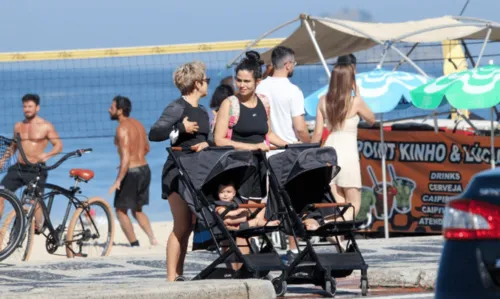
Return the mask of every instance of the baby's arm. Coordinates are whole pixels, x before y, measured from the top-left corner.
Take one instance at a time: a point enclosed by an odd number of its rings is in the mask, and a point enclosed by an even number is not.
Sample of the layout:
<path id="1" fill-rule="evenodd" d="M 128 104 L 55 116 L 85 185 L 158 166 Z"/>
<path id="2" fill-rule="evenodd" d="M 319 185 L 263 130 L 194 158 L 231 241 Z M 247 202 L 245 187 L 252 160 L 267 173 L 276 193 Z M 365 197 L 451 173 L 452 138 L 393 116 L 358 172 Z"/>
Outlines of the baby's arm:
<path id="1" fill-rule="evenodd" d="M 224 224 L 227 226 L 234 226 L 238 227 L 239 225 L 240 224 L 247 221 L 248 211 L 247 209 L 239 208 L 239 209 L 232 211 L 228 212 L 224 217 Z M 220 207 L 216 207 L 216 212 L 221 215 L 225 210 L 226 212 L 226 207 L 224 206 L 218 206 Z"/>
<path id="2" fill-rule="evenodd" d="M 247 217 L 245 216 L 240 216 L 242 217 L 225 218 L 224 220 L 224 224 L 227 225 L 232 225 L 232 226 L 241 224 L 242 223 L 247 221 Z"/>
<path id="3" fill-rule="evenodd" d="M 237 209 L 226 214 L 227 216 L 232 217 L 240 216 L 240 215 L 248 212 L 248 210 L 243 208 L 238 208 L 240 209 Z M 246 216 L 247 215 L 243 216 L 246 217 Z"/>
<path id="4" fill-rule="evenodd" d="M 233 211 L 230 211 L 225 214 L 225 217 L 234 217 L 239 216 L 245 212 L 249 212 L 248 211 L 247 209 L 240 208 Z M 226 211 L 227 207 L 223 206 L 218 206 L 217 208 L 216 206 L 216 211 L 218 214 L 222 214 Z"/>
<path id="5" fill-rule="evenodd" d="M 222 214 L 225 210 L 225 207 L 223 206 L 217 206 L 216 209 L 215 209 L 218 214 Z"/>

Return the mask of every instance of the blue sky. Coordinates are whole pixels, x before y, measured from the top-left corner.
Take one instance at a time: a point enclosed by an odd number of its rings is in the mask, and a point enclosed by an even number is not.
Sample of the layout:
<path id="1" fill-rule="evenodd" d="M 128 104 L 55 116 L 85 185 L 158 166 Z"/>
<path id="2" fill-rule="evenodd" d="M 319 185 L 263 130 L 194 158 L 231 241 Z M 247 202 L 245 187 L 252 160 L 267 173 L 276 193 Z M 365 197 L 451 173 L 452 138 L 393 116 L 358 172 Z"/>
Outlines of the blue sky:
<path id="1" fill-rule="evenodd" d="M 326 14 L 334 14 L 343 9 L 362 9 L 370 13 L 375 22 L 393 22 L 447 15 L 458 15 L 466 0 L 420 0 L 416 1 L 402 0 L 262 0 L 245 1 L 225 0 L 208 1 L 196 0 L 187 1 L 151 0 L 103 0 L 70 1 L 64 0 L 17 0 L 4 2 L 0 11 L 0 51 L 24 51 L 136 46 L 181 43 L 191 43 L 230 40 L 253 39 L 272 28 L 303 13 L 315 15 Z M 500 21 L 500 0 L 471 0 L 464 15 Z M 295 28 L 290 27 L 278 32 L 273 36 L 284 37 Z"/>

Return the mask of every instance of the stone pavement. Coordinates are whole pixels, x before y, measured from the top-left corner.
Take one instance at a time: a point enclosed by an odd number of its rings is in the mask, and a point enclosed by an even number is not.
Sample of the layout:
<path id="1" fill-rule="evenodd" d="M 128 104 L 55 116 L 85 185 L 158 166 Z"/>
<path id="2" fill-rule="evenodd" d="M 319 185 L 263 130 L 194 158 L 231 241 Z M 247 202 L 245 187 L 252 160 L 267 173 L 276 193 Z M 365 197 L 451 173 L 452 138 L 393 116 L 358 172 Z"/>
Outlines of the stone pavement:
<path id="1" fill-rule="evenodd" d="M 206 281 L 165 283 L 165 255 L 157 253 L 146 256 L 131 256 L 107 257 L 95 259 L 80 259 L 8 264 L 0 262 L 0 297 L 5 298 L 43 297 L 52 298 L 59 294 L 65 297 L 79 298 L 77 294 L 85 294 L 85 298 L 154 298 L 162 292 L 170 294 L 176 298 L 216 298 L 257 297 L 248 295 L 253 286 L 240 281 L 210 282 Z M 433 289 L 443 241 L 441 236 L 423 237 L 359 240 L 358 243 L 369 266 L 368 273 L 369 284 L 373 291 L 378 287 L 400 287 Z M 192 277 L 215 259 L 215 254 L 205 251 L 189 252 L 185 266 L 185 276 Z M 320 287 L 307 286 L 289 286 L 290 291 L 287 296 L 316 293 L 321 290 Z M 359 271 L 355 271 L 348 281 L 359 286 Z M 254 288 L 264 290 L 271 285 L 256 281 Z M 176 296 L 176 290 L 183 292 L 186 296 Z M 237 295 L 231 295 L 230 287 L 236 290 Z M 219 289 L 227 294 L 215 293 Z M 343 283 L 339 283 L 340 291 Z M 361 291 L 357 289 L 357 295 Z"/>
<path id="2" fill-rule="evenodd" d="M 443 240 L 442 236 L 434 236 L 432 237 L 392 238 L 388 240 L 382 239 L 363 240 L 358 244 L 369 267 L 368 272 L 370 286 L 391 287 L 418 287 L 426 289 L 434 289 L 437 276 L 437 270 L 442 249 L 443 244 Z"/>

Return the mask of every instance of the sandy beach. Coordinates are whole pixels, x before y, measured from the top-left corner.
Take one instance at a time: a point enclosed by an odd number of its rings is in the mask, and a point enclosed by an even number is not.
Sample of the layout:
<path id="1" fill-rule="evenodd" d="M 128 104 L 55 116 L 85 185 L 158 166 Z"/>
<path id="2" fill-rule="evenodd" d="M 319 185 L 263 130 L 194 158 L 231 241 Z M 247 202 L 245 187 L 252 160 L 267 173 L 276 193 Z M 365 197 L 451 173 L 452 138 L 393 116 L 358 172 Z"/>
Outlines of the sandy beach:
<path id="1" fill-rule="evenodd" d="M 115 220 L 115 227 L 114 244 L 109 255 L 110 256 L 141 256 L 160 255 L 165 256 L 166 244 L 173 225 L 172 221 L 158 222 L 151 223 L 153 231 L 158 241 L 159 245 L 155 246 L 150 245 L 148 237 L 142 230 L 137 223 L 134 223 L 134 231 L 140 244 L 140 247 L 131 247 L 124 234 L 118 222 Z M 42 235 L 35 235 L 34 239 L 33 248 L 30 258 L 27 262 L 59 260 L 67 259 L 65 252 L 65 248 L 60 248 L 53 254 L 49 254 L 45 247 L 46 238 Z M 20 258 L 12 256 L 1 262 L 4 263 L 15 262 Z M 193 235 L 191 234 L 188 251 L 191 249 Z"/>

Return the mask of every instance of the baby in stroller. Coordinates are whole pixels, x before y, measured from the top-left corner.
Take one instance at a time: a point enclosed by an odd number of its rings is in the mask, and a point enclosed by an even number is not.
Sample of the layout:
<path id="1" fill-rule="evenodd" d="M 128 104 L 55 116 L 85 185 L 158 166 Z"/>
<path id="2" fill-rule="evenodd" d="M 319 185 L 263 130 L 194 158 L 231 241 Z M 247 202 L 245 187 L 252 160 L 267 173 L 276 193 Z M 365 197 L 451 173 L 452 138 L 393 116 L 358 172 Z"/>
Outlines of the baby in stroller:
<path id="1" fill-rule="evenodd" d="M 268 226 L 278 226 L 281 222 L 278 220 L 266 221 L 265 219 L 258 217 L 248 220 L 252 212 L 250 209 L 244 208 L 239 208 L 229 212 L 225 212 L 227 208 L 224 206 L 216 206 L 216 212 L 223 217 L 225 226 L 230 230 L 237 230 L 251 227 Z M 233 203 L 236 196 L 236 189 L 234 184 L 230 181 L 224 184 L 220 184 L 218 188 L 218 196 L 219 200 L 228 203 Z M 320 226 L 320 221 L 316 220 L 321 217 L 321 213 L 315 211 L 302 218 L 302 222 L 307 230 L 317 230 Z M 237 240 L 239 245 L 245 247 L 244 243 L 240 240 Z"/>
<path id="2" fill-rule="evenodd" d="M 252 210 L 245 208 L 238 208 L 234 210 L 228 210 L 228 205 L 236 203 L 237 195 L 235 184 L 230 181 L 219 184 L 218 193 L 219 204 L 225 204 L 223 205 L 218 205 L 215 210 L 224 220 L 224 224 L 228 230 L 236 230 L 245 229 L 253 227 L 272 226 L 278 226 L 281 222 L 277 220 L 268 221 L 260 217 L 253 217 L 249 219 L 252 215 Z M 250 252 L 248 241 L 243 238 L 237 237 L 236 239 L 236 243 L 240 250 L 244 254 L 249 254 Z M 226 262 L 227 266 L 237 270 L 241 268 L 242 264 L 240 263 L 234 263 Z M 223 252 L 228 251 L 229 245 L 226 240 L 221 242 Z"/>
<path id="3" fill-rule="evenodd" d="M 248 219 L 253 212 L 249 209 L 243 208 L 239 208 L 232 211 L 226 212 L 227 208 L 226 206 L 216 206 L 216 212 L 223 217 L 225 226 L 230 230 L 234 230 L 243 229 L 251 227 L 268 226 L 276 226 L 280 224 L 279 220 L 268 221 L 262 218 L 258 217 Z M 236 196 L 236 189 L 234 184 L 230 181 L 219 185 L 218 192 L 218 197 L 220 201 L 227 203 L 233 203 Z"/>

